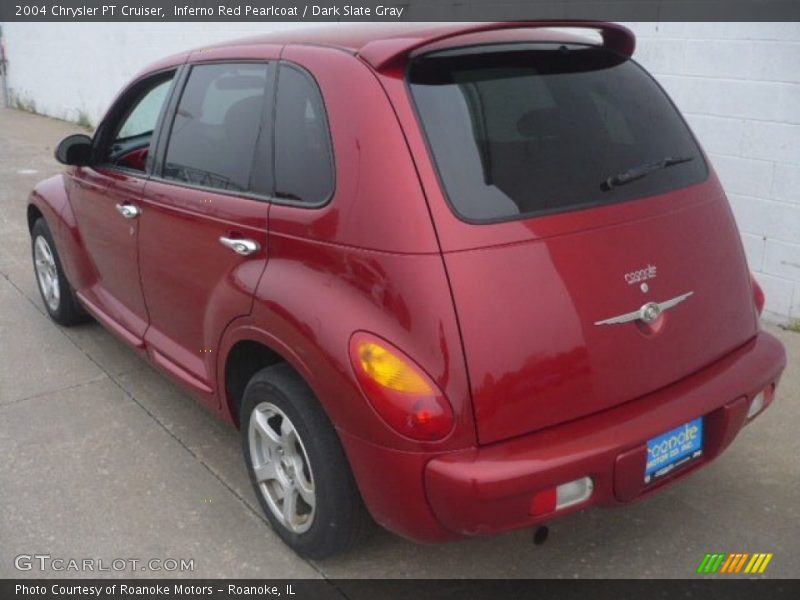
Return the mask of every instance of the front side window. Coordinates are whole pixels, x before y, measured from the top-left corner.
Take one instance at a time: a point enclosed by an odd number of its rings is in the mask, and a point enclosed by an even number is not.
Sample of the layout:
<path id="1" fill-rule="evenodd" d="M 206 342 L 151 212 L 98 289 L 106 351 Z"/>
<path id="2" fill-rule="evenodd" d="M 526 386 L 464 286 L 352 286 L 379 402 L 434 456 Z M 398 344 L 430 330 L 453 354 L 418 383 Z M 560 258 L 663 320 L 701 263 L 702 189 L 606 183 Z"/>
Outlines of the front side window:
<path id="1" fill-rule="evenodd" d="M 256 144 L 264 121 L 268 65 L 261 63 L 242 63 L 238 64 L 206 64 L 193 66 L 181 96 L 169 137 L 162 177 L 201 186 L 234 191 L 248 191 Z"/>
<path id="2" fill-rule="evenodd" d="M 325 201 L 332 195 L 334 184 L 333 165 L 329 131 L 323 101 L 315 83 L 307 74 L 292 66 L 282 65 L 279 71 L 276 101 L 274 158 L 275 164 L 275 184 L 274 197 L 317 206 Z"/>
<path id="3" fill-rule="evenodd" d="M 662 193 L 704 181 L 708 173 L 702 155 L 685 123 L 658 85 L 635 62 L 600 48 L 575 44 L 515 44 L 445 51 L 421 57 L 413 63 L 408 74 L 411 93 L 447 196 L 456 214 L 469 221 L 482 222 L 511 219 L 604 205 Z"/>
<path id="4" fill-rule="evenodd" d="M 109 132 L 108 141 L 101 153 L 101 162 L 111 165 L 144 172 L 153 135 L 171 88 L 174 72 L 168 72 L 154 77 L 136 86 L 129 96 L 122 100 L 123 106 L 118 111 Z"/>
<path id="5" fill-rule="evenodd" d="M 122 124 L 117 135 L 117 140 L 130 138 L 152 133 L 156 125 L 157 120 L 167 97 L 172 78 L 157 84 L 148 91 L 144 95 L 129 114 Z"/>

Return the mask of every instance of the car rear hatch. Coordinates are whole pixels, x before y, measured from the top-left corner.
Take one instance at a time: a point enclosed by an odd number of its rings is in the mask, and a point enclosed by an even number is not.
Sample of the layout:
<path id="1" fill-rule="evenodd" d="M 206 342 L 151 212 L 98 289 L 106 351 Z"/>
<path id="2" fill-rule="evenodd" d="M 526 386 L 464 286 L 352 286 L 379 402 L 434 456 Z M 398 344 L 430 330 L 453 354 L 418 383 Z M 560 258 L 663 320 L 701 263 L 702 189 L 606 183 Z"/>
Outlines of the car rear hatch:
<path id="1" fill-rule="evenodd" d="M 407 75 L 412 97 L 450 212 L 464 233 L 458 244 L 442 243 L 465 349 L 480 443 L 490 443 L 601 411 L 670 385 L 724 356 L 751 338 L 756 330 L 752 292 L 738 234 L 724 194 L 685 122 L 655 81 L 624 54 L 574 42 L 560 44 L 531 42 L 447 49 L 413 59 Z"/>

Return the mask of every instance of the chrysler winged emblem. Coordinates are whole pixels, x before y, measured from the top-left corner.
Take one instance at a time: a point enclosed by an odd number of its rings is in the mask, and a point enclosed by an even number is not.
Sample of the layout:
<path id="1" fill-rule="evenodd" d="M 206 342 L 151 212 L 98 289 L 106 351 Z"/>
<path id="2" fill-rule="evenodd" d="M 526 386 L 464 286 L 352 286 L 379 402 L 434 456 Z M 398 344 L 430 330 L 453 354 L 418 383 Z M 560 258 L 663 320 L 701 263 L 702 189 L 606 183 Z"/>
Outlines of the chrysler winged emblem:
<path id="1" fill-rule="evenodd" d="M 638 310 L 595 322 L 594 325 L 611 325 L 629 323 L 627 322 L 641 321 L 647 324 L 655 322 L 663 312 L 677 306 L 695 293 L 691 291 L 663 302 L 649 302 L 645 304 Z"/>

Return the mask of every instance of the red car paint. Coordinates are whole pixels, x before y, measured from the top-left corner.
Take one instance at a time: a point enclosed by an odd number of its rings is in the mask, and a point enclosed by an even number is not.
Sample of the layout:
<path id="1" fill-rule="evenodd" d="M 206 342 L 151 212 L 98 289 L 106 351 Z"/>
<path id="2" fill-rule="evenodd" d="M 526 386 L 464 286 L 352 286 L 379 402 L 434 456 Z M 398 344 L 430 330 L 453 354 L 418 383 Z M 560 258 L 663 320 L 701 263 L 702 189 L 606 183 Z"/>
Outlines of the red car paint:
<path id="1" fill-rule="evenodd" d="M 536 492 L 588 475 L 596 484 L 590 500 L 569 509 L 631 501 L 708 462 L 724 449 L 743 425 L 750 398 L 778 381 L 786 360 L 781 344 L 758 328 L 754 298 L 745 259 L 725 196 L 713 172 L 704 183 L 650 198 L 584 210 L 478 226 L 459 219 L 448 205 L 407 88 L 405 67 L 409 57 L 431 50 L 510 41 L 569 41 L 573 38 L 541 28 L 554 25 L 599 28 L 609 49 L 628 56 L 634 51 L 633 35 L 623 27 L 608 24 L 559 22 L 519 24 L 339 27 L 312 32 L 284 32 L 165 59 L 137 76 L 198 61 L 283 60 L 307 68 L 321 89 L 330 125 L 337 185 L 330 203 L 311 209 L 216 192 L 102 168 L 75 167 L 36 186 L 28 214 L 42 214 L 50 224 L 67 275 L 83 304 L 97 319 L 229 421 L 237 422 L 237 405 L 226 382 L 230 358 L 242 344 L 261 344 L 287 360 L 310 384 L 337 429 L 366 504 L 375 519 L 390 530 L 415 540 L 436 541 L 533 525 L 553 515 L 530 515 L 530 504 Z M 398 434 L 378 416 L 360 388 L 347 352 L 352 335 L 365 330 L 391 342 L 427 373 L 451 403 L 456 425 L 441 441 L 416 441 Z M 707 437 L 704 458 L 645 489 L 641 481 L 646 440 L 705 414 Z M 598 327 L 593 323 L 651 300 L 661 301 L 691 290 L 695 296 L 650 326 Z M 262 250 L 245 259 L 216 243 L 221 235 L 255 239 Z M 651 262 L 659 267 L 646 296 L 622 276 Z M 121 219 L 114 206 L 122 201 L 142 209 L 134 223 Z"/>

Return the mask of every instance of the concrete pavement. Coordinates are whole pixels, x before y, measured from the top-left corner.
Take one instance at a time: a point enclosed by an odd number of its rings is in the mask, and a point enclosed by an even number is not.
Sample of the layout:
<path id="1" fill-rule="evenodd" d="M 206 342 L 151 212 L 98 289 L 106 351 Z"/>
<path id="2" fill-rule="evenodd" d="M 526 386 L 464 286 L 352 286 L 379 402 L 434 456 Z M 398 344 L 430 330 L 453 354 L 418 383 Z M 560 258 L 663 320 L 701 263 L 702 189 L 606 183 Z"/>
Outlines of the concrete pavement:
<path id="1" fill-rule="evenodd" d="M 61 168 L 52 158 L 54 144 L 77 128 L 67 123 L 0 108 L 0 454 L 0 577 L 53 576 L 88 576 L 92 573 L 17 571 L 13 560 L 20 554 L 46 553 L 59 558 L 129 559 L 194 559 L 193 577 L 495 577 L 692 577 L 705 552 L 774 552 L 765 577 L 798 577 L 800 570 L 800 335 L 768 326 L 787 346 L 790 363 L 774 406 L 752 426 L 715 463 L 665 491 L 626 508 L 587 510 L 552 523 L 549 542 L 534 547 L 530 530 L 438 546 L 419 546 L 379 530 L 365 545 L 349 555 L 320 562 L 304 561 L 288 550 L 270 530 L 250 489 L 235 430 L 218 420 L 95 323 L 65 330 L 48 321 L 38 294 L 31 264 L 24 203 L 33 184 Z M 124 571 L 115 575 L 155 577 L 181 575 L 175 572 Z"/>

